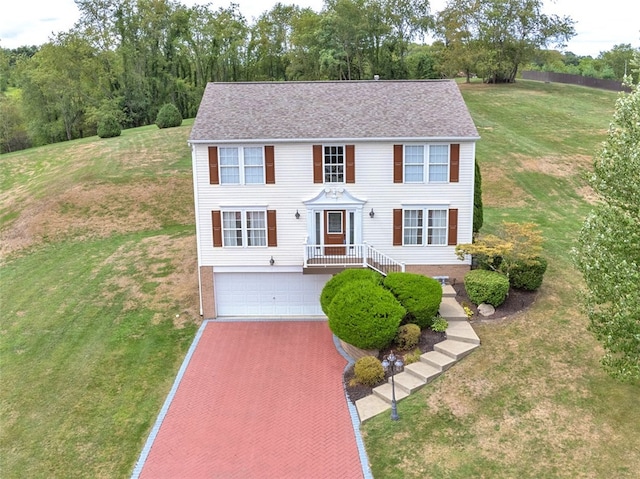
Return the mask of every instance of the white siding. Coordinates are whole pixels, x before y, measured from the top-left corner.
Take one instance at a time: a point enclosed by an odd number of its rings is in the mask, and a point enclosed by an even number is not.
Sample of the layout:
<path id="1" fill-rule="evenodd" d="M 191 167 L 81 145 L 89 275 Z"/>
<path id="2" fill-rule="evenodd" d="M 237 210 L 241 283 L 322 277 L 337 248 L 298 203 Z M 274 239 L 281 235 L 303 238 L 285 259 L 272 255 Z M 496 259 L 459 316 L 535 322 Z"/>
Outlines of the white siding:
<path id="1" fill-rule="evenodd" d="M 275 185 L 209 185 L 208 146 L 196 144 L 193 149 L 196 181 L 194 188 L 198 198 L 196 202 L 200 251 L 199 257 L 200 265 L 233 266 L 268 266 L 272 256 L 278 266 L 301 266 L 303 262 L 303 246 L 307 237 L 307 223 L 305 201 L 312 199 L 324 190 L 325 185 L 313 183 L 312 143 L 275 144 Z M 354 184 L 339 185 L 355 197 L 366 202 L 363 211 L 363 240 L 397 260 L 412 264 L 434 265 L 439 264 L 463 264 L 455 257 L 454 247 L 444 246 L 392 246 L 393 224 L 393 210 L 409 203 L 436 204 L 458 209 L 458 243 L 472 242 L 473 186 L 475 143 L 461 143 L 459 183 L 438 184 L 393 184 L 393 143 L 355 143 L 355 160 L 356 180 Z M 211 211 L 219 208 L 260 206 L 277 211 L 277 247 L 243 248 L 213 248 Z M 376 217 L 370 218 L 368 213 L 373 208 Z M 300 220 L 295 218 L 296 209 L 301 214 Z"/>

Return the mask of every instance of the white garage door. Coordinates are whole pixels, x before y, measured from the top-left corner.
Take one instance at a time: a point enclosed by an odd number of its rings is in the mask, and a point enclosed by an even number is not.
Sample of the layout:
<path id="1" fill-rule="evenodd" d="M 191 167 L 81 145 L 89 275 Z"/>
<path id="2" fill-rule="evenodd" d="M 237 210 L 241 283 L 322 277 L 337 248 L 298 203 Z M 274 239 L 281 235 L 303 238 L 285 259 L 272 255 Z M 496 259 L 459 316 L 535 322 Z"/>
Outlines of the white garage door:
<path id="1" fill-rule="evenodd" d="M 319 298 L 325 283 L 330 279 L 332 275 L 304 275 L 300 273 L 281 272 L 283 273 L 218 273 L 214 274 L 216 306 L 218 316 L 312 316 L 323 315 L 320 305 Z"/>

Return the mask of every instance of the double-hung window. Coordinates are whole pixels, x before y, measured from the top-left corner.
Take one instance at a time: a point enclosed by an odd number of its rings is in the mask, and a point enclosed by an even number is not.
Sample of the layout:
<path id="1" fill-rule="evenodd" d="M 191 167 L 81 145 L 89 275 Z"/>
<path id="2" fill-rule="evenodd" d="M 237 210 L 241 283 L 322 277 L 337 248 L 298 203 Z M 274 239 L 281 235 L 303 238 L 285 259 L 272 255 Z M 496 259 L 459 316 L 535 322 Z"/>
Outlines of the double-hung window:
<path id="1" fill-rule="evenodd" d="M 403 230 L 404 244 L 407 245 L 423 245 L 424 231 L 423 210 L 404 210 Z"/>
<path id="2" fill-rule="evenodd" d="M 424 182 L 424 154 L 425 146 L 421 145 L 407 145 L 405 148 L 405 152 L 404 177 L 406 182 Z"/>
<path id="3" fill-rule="evenodd" d="M 447 221 L 448 213 L 446 209 L 405 209 L 403 212 L 403 245 L 425 245 L 425 238 L 427 245 L 447 245 Z"/>
<path id="4" fill-rule="evenodd" d="M 343 146 L 324 146 L 323 153 L 324 177 L 324 183 L 344 183 L 345 179 L 344 177 L 345 173 L 345 155 Z"/>
<path id="5" fill-rule="evenodd" d="M 428 210 L 427 233 L 427 245 L 447 245 L 447 210 Z"/>
<path id="6" fill-rule="evenodd" d="M 449 166 L 449 145 L 429 145 L 428 182 L 445 182 L 448 180 Z"/>
<path id="7" fill-rule="evenodd" d="M 219 147 L 220 184 L 265 184 L 264 169 L 264 156 L 262 147 Z"/>
<path id="8" fill-rule="evenodd" d="M 266 211 L 246 211 L 222 211 L 222 228 L 223 242 L 224 246 L 245 246 L 250 247 L 267 245 L 267 236 Z"/>
<path id="9" fill-rule="evenodd" d="M 405 145 L 404 150 L 404 181 L 408 183 L 439 182 L 447 182 L 449 178 L 449 145 L 430 144 L 428 145 Z"/>

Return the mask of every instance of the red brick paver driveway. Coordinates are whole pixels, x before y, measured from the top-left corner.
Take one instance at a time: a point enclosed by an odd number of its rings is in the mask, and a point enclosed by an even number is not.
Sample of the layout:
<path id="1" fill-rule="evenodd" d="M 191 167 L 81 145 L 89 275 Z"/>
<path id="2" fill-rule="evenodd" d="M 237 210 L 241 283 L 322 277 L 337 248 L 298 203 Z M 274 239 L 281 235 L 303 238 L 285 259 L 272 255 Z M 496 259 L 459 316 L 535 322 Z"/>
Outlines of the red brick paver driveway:
<path id="1" fill-rule="evenodd" d="M 330 330 L 325 321 L 293 322 L 211 322 L 206 323 L 198 343 L 140 471 L 140 478 L 227 478 L 231 479 L 274 478 L 342 478 L 351 479 L 364 477 L 356 440 L 343 389 L 341 376 L 346 362 L 335 348 Z"/>

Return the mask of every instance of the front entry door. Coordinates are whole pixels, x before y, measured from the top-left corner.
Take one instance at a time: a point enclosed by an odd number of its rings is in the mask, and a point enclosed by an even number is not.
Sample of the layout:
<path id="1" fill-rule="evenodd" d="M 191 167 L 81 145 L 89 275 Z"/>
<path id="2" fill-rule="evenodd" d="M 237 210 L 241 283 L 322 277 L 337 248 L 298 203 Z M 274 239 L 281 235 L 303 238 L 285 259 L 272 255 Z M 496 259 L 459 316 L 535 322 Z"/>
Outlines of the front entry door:
<path id="1" fill-rule="evenodd" d="M 332 245 L 345 245 L 346 241 L 346 210 L 326 210 L 324 219 L 325 229 L 324 235 L 325 251 L 325 255 L 344 255 L 346 251 L 345 246 L 337 247 L 329 246 Z"/>

